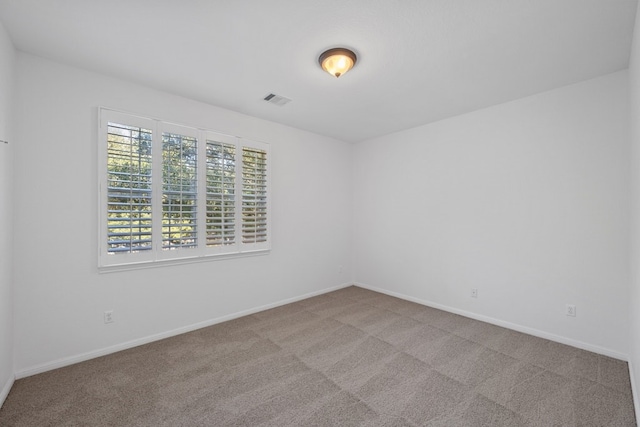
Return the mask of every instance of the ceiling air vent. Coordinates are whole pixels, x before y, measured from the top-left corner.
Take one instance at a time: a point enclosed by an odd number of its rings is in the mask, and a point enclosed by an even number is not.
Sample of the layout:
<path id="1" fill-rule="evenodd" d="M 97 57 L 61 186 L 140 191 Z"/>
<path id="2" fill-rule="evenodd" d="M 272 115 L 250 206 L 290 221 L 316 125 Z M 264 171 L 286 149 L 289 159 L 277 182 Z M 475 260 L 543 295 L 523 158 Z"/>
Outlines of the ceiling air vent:
<path id="1" fill-rule="evenodd" d="M 279 106 L 283 106 L 288 103 L 292 100 L 285 97 L 271 93 L 264 97 L 264 100 L 272 104 Z"/>

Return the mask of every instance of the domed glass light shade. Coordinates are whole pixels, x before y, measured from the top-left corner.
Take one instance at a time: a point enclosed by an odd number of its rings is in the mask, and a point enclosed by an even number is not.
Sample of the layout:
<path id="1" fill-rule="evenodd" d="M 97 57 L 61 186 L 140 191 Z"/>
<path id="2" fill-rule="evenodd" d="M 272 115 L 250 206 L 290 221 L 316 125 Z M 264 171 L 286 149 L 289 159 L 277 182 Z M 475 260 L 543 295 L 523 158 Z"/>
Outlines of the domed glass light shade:
<path id="1" fill-rule="evenodd" d="M 357 58 L 354 52 L 345 48 L 333 48 L 335 49 L 330 49 L 321 54 L 319 58 L 319 62 L 322 68 L 330 74 L 337 78 L 339 77 L 348 71 L 355 65 Z"/>

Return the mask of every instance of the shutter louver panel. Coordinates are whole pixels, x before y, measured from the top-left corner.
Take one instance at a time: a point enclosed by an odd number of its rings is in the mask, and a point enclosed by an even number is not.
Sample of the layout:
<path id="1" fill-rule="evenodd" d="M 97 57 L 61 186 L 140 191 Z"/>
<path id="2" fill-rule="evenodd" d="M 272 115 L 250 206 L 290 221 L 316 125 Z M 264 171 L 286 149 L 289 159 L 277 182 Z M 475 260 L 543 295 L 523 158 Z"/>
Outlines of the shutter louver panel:
<path id="1" fill-rule="evenodd" d="M 163 158 L 162 223 L 162 248 L 167 251 L 172 249 L 197 247 L 197 140 L 192 137 L 164 132 L 163 137 L 162 154 Z"/>
<path id="2" fill-rule="evenodd" d="M 148 129 L 109 122 L 107 128 L 107 253 L 111 254 L 120 253 L 133 253 L 150 250 L 152 246 L 152 215 L 151 210 L 152 188 L 151 170 L 152 166 L 152 131 Z"/>
<path id="3" fill-rule="evenodd" d="M 207 156 L 206 163 L 207 167 L 206 176 L 206 241 L 207 247 L 212 247 L 224 245 L 230 245 L 235 243 L 235 167 L 235 157 L 236 149 L 234 145 L 225 143 L 207 140 L 206 152 Z"/>
<path id="4" fill-rule="evenodd" d="M 246 244 L 257 243 L 262 243 L 267 241 L 267 155 L 266 151 L 254 148 L 246 147 L 242 147 L 242 154 L 242 242 Z"/>

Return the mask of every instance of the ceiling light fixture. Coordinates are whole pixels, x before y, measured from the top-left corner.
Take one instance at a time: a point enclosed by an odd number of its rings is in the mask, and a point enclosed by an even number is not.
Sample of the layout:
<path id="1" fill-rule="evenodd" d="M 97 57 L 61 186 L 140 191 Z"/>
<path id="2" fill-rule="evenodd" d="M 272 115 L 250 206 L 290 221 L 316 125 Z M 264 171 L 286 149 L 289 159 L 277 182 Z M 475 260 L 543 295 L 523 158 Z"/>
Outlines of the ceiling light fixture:
<path id="1" fill-rule="evenodd" d="M 344 48 L 333 48 L 322 53 L 319 58 L 319 63 L 324 70 L 337 78 L 349 71 L 355 64 L 357 59 L 356 54 L 351 50 Z"/>

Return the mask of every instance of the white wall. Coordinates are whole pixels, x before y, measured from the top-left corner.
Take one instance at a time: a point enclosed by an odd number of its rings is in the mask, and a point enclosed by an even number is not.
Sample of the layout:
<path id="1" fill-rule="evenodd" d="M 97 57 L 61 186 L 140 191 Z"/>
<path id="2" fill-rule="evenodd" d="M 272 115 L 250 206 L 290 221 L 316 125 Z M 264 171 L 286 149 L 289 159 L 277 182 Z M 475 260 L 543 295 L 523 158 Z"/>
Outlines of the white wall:
<path id="1" fill-rule="evenodd" d="M 14 346 L 13 336 L 12 271 L 12 232 L 13 228 L 12 219 L 13 194 L 12 187 L 12 167 L 13 149 L 15 142 L 12 136 L 12 117 L 14 86 L 15 51 L 3 25 L 0 22 L 0 140 L 10 142 L 10 145 L 0 141 L 0 221 L 1 226 L 0 237 L 0 407 L 4 401 L 13 382 L 14 374 L 13 354 Z"/>
<path id="2" fill-rule="evenodd" d="M 321 291 L 350 282 L 351 177 L 352 145 L 85 71 L 57 64 L 34 56 L 18 54 L 18 82 L 15 167 L 15 199 L 17 215 L 15 219 L 15 278 L 16 372 L 19 377 L 120 348 L 149 337 L 263 306 Z M 273 212 L 272 251 L 270 255 L 104 274 L 97 273 L 97 174 L 96 169 L 97 107 L 101 105 L 190 125 L 198 126 L 271 143 Z M 103 311 L 114 309 L 115 324 L 103 324 Z"/>
<path id="3" fill-rule="evenodd" d="M 631 160 L 632 181 L 631 188 L 631 255 L 631 291 L 629 300 L 630 304 L 629 309 L 630 316 L 629 355 L 629 363 L 631 370 L 631 379 L 633 387 L 636 412 L 640 417 L 640 400 L 638 387 L 640 387 L 640 30 L 638 26 L 640 22 L 640 8 L 638 10 L 630 60 L 629 74 L 630 94 L 631 140 L 632 151 Z"/>
<path id="4" fill-rule="evenodd" d="M 354 214 L 355 281 L 360 284 L 506 324 L 537 334 L 622 358 L 627 355 L 629 195 L 627 71 L 621 72 L 358 144 L 355 151 Z M 577 318 L 565 316 L 565 303 L 577 305 Z M 480 290 L 477 300 L 470 297 L 472 287 Z"/>

